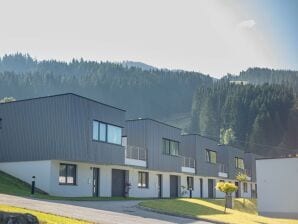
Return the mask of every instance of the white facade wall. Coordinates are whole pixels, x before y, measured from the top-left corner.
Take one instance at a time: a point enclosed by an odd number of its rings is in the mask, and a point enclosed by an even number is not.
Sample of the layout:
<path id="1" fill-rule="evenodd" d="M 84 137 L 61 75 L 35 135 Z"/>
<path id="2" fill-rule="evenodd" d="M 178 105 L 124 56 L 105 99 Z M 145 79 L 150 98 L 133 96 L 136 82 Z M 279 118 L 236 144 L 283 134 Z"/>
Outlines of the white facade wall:
<path id="1" fill-rule="evenodd" d="M 187 189 L 187 177 L 189 176 L 194 178 L 194 188 L 192 192 L 192 197 L 200 197 L 200 180 L 202 177 L 203 183 L 203 198 L 208 198 L 208 179 L 215 179 L 214 186 L 223 178 L 194 176 L 193 174 L 152 171 L 153 170 L 146 170 L 142 167 L 119 166 L 105 165 L 97 165 L 93 164 L 54 160 L 52 161 L 38 161 L 18 162 L 0 163 L 0 170 L 1 170 L 22 180 L 30 184 L 33 176 L 36 176 L 36 186 L 51 195 L 69 197 L 90 197 L 93 193 L 93 172 L 92 167 L 100 168 L 99 193 L 100 197 L 111 197 L 112 193 L 112 169 L 120 169 L 128 171 L 129 175 L 129 179 L 128 180 L 131 185 L 129 193 L 129 197 L 148 198 L 154 198 L 158 197 L 158 174 L 162 174 L 162 198 L 170 198 L 170 175 L 178 175 L 178 195 L 181 197 L 189 197 L 189 192 Z M 59 169 L 60 163 L 77 164 L 77 185 L 59 185 Z M 149 173 L 149 188 L 138 188 L 138 171 L 144 171 Z M 219 198 L 223 198 L 225 194 L 214 189 L 215 197 Z M 250 183 L 248 183 L 248 193 L 242 193 L 243 196 L 250 197 Z M 182 191 L 186 191 L 184 195 L 182 195 Z M 182 186 L 186 187 L 183 190 Z"/>
<path id="2" fill-rule="evenodd" d="M 100 168 L 100 178 L 99 185 L 100 196 L 103 197 L 111 197 L 112 195 L 111 188 L 112 190 L 112 168 L 109 166 L 95 166 Z"/>
<path id="3" fill-rule="evenodd" d="M 241 183 L 241 197 L 247 198 L 251 198 L 251 185 L 248 181 L 247 183 L 247 192 L 244 192 L 244 183 Z"/>
<path id="4" fill-rule="evenodd" d="M 31 184 L 32 180 L 32 176 L 35 176 L 36 187 L 46 192 L 50 192 L 51 170 L 51 161 L 24 161 L 22 162 L 6 162 L 0 163 L 0 170 L 26 182 L 26 183 Z"/>
<path id="5" fill-rule="evenodd" d="M 165 198 L 169 198 L 170 196 L 170 174 L 168 173 L 164 173 L 163 178 L 162 176 L 163 181 L 162 188 L 162 196 Z"/>
<path id="6" fill-rule="evenodd" d="M 200 177 L 196 176 L 194 176 L 194 188 L 192 193 L 193 197 L 195 197 L 199 198 L 200 196 Z"/>
<path id="7" fill-rule="evenodd" d="M 257 172 L 257 180 L 258 202 L 258 209 L 260 214 L 263 215 L 275 217 L 298 218 L 298 158 L 280 158 L 278 159 L 271 159 L 257 160 L 256 166 Z"/>
<path id="8" fill-rule="evenodd" d="M 133 169 L 129 169 L 129 181 L 131 185 L 130 191 L 129 192 L 129 196 L 132 197 L 142 197 L 147 198 L 154 197 L 158 197 L 158 178 L 157 174 L 159 174 L 160 173 L 153 172 L 149 172 L 149 183 L 148 188 L 139 188 L 138 185 L 138 171 L 142 171 L 141 170 Z"/>
<path id="9" fill-rule="evenodd" d="M 92 166 L 91 164 L 79 163 L 66 162 L 64 163 L 76 164 L 77 166 L 77 184 L 75 185 L 60 185 L 58 179 L 59 181 L 59 167 L 60 161 L 52 161 L 51 164 L 50 186 L 50 190 L 48 193 L 52 195 L 70 197 L 82 196 L 83 197 L 92 196 L 92 183 L 93 173 L 91 168 Z"/>
<path id="10" fill-rule="evenodd" d="M 201 178 L 203 179 L 203 198 L 208 198 L 208 179 L 210 178 L 205 177 Z"/>

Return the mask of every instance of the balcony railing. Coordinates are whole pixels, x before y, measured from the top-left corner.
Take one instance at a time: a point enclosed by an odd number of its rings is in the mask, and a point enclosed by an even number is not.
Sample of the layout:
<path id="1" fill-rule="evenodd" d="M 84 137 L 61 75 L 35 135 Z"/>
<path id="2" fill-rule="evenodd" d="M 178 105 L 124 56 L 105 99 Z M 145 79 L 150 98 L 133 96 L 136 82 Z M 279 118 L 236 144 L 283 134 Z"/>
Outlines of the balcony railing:
<path id="1" fill-rule="evenodd" d="M 246 174 L 248 177 L 251 177 L 251 170 L 249 169 L 243 169 L 237 168 L 237 174 L 240 173 Z"/>
<path id="2" fill-rule="evenodd" d="M 183 162 L 182 166 L 185 167 L 191 168 L 195 168 L 195 159 L 194 159 L 190 157 L 183 157 Z"/>
<path id="3" fill-rule="evenodd" d="M 146 149 L 141 147 L 128 145 L 125 150 L 125 154 L 126 158 L 131 159 L 146 161 L 147 159 L 147 151 Z"/>
<path id="4" fill-rule="evenodd" d="M 228 170 L 226 165 L 221 163 L 218 163 L 218 172 L 223 173 L 228 173 Z"/>

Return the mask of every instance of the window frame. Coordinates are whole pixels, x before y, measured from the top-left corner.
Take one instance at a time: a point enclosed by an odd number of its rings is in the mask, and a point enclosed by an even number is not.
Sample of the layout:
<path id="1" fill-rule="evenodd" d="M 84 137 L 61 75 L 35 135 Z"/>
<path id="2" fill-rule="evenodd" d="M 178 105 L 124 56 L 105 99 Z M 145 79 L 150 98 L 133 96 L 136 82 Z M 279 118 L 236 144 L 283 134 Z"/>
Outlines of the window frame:
<path id="1" fill-rule="evenodd" d="M 162 138 L 162 145 L 163 149 L 162 147 L 163 154 L 171 156 L 175 156 L 179 157 L 180 151 L 180 142 L 178 141 L 166 138 Z M 175 151 L 174 154 L 171 154 L 172 150 L 172 143 L 178 144 L 177 145 L 177 150 L 173 150 Z M 168 147 L 168 153 L 167 150 L 167 145 Z M 163 147 L 166 146 L 166 148 Z M 176 153 L 177 151 L 177 155 Z"/>
<path id="2" fill-rule="evenodd" d="M 122 146 L 122 131 L 123 127 L 116 125 L 110 123 L 104 122 L 97 120 L 93 119 L 95 120 L 92 120 L 92 141 L 105 143 L 119 146 Z M 120 142 L 119 144 L 111 142 L 108 141 L 108 126 L 112 126 L 118 128 L 120 128 L 121 131 Z M 93 123 L 96 122 L 98 123 L 98 138 L 97 140 L 93 138 Z M 105 125 L 105 140 L 101 140 L 100 137 L 100 127 L 101 123 L 103 125 Z"/>
<path id="3" fill-rule="evenodd" d="M 138 171 L 138 188 L 149 188 L 149 172 L 142 171 Z M 145 175 L 145 183 L 143 183 L 143 175 Z M 145 185 L 145 186 L 142 185 L 146 184 Z"/>
<path id="4" fill-rule="evenodd" d="M 191 183 L 192 192 L 194 189 L 194 177 L 192 176 L 187 176 L 187 190 L 190 190 L 190 184 L 188 183 Z"/>
<path id="5" fill-rule="evenodd" d="M 59 180 L 58 178 L 59 185 L 66 185 L 73 186 L 77 185 L 77 166 L 76 164 L 60 163 L 59 166 Z M 67 180 L 68 177 L 72 177 L 68 175 L 68 168 L 69 166 L 73 166 L 74 168 L 74 174 L 73 179 L 74 179 L 73 183 L 68 183 Z M 60 181 L 60 168 L 61 166 L 65 166 L 65 183 L 61 182 Z"/>
<path id="6" fill-rule="evenodd" d="M 208 149 L 205 149 L 205 161 L 208 163 L 213 164 L 217 164 L 217 151 L 212 150 Z M 211 152 L 215 153 L 215 162 L 211 162 L 211 158 L 210 153 Z"/>
<path id="7" fill-rule="evenodd" d="M 248 186 L 247 182 L 243 182 L 243 189 L 244 193 L 248 193 Z"/>
<path id="8" fill-rule="evenodd" d="M 245 169 L 244 159 L 239 157 L 235 157 L 235 168 L 243 170 Z M 239 166 L 240 163 L 239 162 L 241 159 L 243 166 L 243 168 Z"/>

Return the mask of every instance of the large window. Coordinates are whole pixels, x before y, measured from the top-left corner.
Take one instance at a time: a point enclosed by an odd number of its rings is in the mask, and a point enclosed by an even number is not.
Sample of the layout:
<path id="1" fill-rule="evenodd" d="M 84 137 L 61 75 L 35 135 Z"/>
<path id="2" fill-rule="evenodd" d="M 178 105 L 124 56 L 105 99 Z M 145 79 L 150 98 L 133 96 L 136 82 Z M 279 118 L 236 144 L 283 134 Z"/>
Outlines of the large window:
<path id="1" fill-rule="evenodd" d="M 244 169 L 244 162 L 242 158 L 235 157 L 235 167 L 240 169 Z"/>
<path id="2" fill-rule="evenodd" d="M 214 165 L 217 161 L 217 153 L 214 151 L 206 149 L 206 161 L 210 163 L 214 163 Z"/>
<path id="3" fill-rule="evenodd" d="M 60 164 L 59 175 L 59 184 L 71 185 L 75 185 L 76 183 L 76 165 L 70 164 Z"/>
<path id="4" fill-rule="evenodd" d="M 102 123 L 104 122 L 93 121 L 93 140 L 111 143 L 121 145 L 122 128 L 110 124 Z"/>
<path id="5" fill-rule="evenodd" d="M 148 172 L 143 172 L 139 171 L 138 174 L 138 187 L 141 188 L 148 188 L 148 183 L 149 179 L 148 176 Z"/>
<path id="6" fill-rule="evenodd" d="M 187 177 L 187 189 L 190 190 L 190 189 L 194 190 L 194 178 L 192 177 Z"/>
<path id="7" fill-rule="evenodd" d="M 179 155 L 179 142 L 172 140 L 167 139 L 163 139 L 163 150 L 164 154 L 172 155 L 177 156 Z"/>

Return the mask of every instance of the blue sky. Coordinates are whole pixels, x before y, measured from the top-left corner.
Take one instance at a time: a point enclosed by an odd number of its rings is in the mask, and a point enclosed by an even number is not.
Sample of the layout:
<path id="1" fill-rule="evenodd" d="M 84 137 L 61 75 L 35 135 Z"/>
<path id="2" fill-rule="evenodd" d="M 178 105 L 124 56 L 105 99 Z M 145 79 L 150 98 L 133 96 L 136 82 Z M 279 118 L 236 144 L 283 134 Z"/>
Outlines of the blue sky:
<path id="1" fill-rule="evenodd" d="M 284 65 L 289 65 L 286 67 L 292 68 L 298 70 L 298 0 L 254 0 L 249 4 L 254 4 L 255 12 L 256 19 L 260 22 L 261 29 L 263 29 L 276 45 L 277 50 L 278 50 L 280 55 L 280 59 Z"/>
<path id="2" fill-rule="evenodd" d="M 35 0 L 20 1 L 16 0 L 0 0 L 0 55 L 19 52 L 28 53 L 38 59 L 55 59 L 69 61 L 73 58 L 83 58 L 88 60 L 105 61 L 140 61 L 160 68 L 181 69 L 202 72 L 216 77 L 220 77 L 228 73 L 236 74 L 250 67 L 267 67 L 277 69 L 287 69 L 298 70 L 298 0 L 153 0 L 127 0 L 123 1 L 113 0 L 47 0 L 43 1 Z"/>

